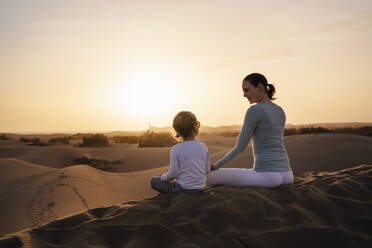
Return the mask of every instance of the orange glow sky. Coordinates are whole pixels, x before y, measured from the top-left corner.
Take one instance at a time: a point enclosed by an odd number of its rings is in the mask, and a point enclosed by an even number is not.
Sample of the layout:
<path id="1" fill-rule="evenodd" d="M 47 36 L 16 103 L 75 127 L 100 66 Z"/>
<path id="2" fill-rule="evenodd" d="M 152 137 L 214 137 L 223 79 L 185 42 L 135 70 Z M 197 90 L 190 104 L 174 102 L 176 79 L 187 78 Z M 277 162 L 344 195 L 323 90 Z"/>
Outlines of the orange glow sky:
<path id="1" fill-rule="evenodd" d="M 298 124 L 326 122 L 372 122 L 372 104 L 370 99 L 372 90 L 371 68 L 372 18 L 372 0 L 300 1 L 250 1 L 246 0 L 226 1 L 213 0 L 165 1 L 103 1 L 99 0 L 33 1 L 1 0 L 0 16 L 0 132 L 35 131 L 142 130 L 147 128 L 149 123 L 154 126 L 170 126 L 174 115 L 181 110 L 189 110 L 195 113 L 202 124 L 211 126 L 241 124 L 249 102 L 242 97 L 241 80 L 251 72 L 262 72 L 277 88 L 276 103 L 283 107 L 287 116 L 287 123 Z"/>

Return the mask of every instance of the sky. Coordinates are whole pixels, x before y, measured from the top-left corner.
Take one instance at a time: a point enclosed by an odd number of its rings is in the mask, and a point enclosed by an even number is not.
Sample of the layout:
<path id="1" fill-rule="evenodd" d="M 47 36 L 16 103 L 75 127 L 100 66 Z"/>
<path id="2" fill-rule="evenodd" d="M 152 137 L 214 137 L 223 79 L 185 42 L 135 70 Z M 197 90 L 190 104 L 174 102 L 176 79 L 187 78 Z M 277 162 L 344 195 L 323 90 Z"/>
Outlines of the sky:
<path id="1" fill-rule="evenodd" d="M 180 110 L 192 111 L 203 125 L 213 126 L 242 124 L 245 112 L 250 106 L 241 89 L 241 80 L 252 72 L 262 73 L 277 89 L 275 102 L 285 110 L 287 123 L 300 124 L 327 122 L 372 122 L 372 104 L 370 100 L 372 89 L 372 62 L 370 58 L 372 45 L 372 0 L 324 0 L 302 1 L 262 0 L 258 1 L 242 0 L 190 0 L 186 1 L 170 0 L 149 1 L 87 0 L 0 0 L 0 132 L 83 131 L 144 130 L 150 126 L 171 126 L 173 118 Z"/>

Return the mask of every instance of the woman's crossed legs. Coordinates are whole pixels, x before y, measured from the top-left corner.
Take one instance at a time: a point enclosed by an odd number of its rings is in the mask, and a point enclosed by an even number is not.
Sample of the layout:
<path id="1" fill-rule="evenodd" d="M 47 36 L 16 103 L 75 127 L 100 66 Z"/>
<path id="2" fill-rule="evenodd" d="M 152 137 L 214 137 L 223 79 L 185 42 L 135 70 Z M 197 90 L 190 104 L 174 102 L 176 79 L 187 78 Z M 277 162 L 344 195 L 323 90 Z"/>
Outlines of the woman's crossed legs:
<path id="1" fill-rule="evenodd" d="M 217 170 L 211 171 L 207 176 L 207 184 L 212 184 L 244 186 L 258 186 L 270 188 L 275 187 L 286 184 L 291 184 L 294 180 L 292 171 L 278 172 L 258 172 L 253 169 L 235 168 L 223 168 Z"/>

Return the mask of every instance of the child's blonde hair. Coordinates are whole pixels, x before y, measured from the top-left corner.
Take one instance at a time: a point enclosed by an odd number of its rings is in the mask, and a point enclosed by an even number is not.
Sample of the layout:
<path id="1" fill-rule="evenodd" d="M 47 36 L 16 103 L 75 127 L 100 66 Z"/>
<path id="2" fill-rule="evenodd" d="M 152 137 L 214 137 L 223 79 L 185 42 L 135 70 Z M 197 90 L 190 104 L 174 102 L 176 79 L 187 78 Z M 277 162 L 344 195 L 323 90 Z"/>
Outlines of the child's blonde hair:
<path id="1" fill-rule="evenodd" d="M 176 137 L 189 138 L 192 134 L 194 129 L 198 122 L 195 115 L 191 112 L 189 111 L 180 111 L 174 118 L 173 123 L 173 127 L 177 133 Z"/>

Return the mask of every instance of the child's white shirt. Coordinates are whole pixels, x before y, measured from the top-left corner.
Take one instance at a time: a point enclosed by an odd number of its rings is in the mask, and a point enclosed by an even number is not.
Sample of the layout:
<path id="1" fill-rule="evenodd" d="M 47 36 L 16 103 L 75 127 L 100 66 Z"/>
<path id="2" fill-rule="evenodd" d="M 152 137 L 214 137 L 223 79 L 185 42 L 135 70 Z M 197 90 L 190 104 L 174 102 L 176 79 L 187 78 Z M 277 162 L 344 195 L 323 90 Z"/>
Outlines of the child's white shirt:
<path id="1" fill-rule="evenodd" d="M 161 175 L 161 181 L 169 181 L 173 179 L 185 189 L 204 189 L 206 185 L 206 176 L 210 171 L 210 157 L 209 152 L 205 144 L 199 141 L 195 140 L 191 140 L 189 141 L 185 141 L 176 145 L 172 147 L 170 155 L 170 168 L 168 172 Z"/>

